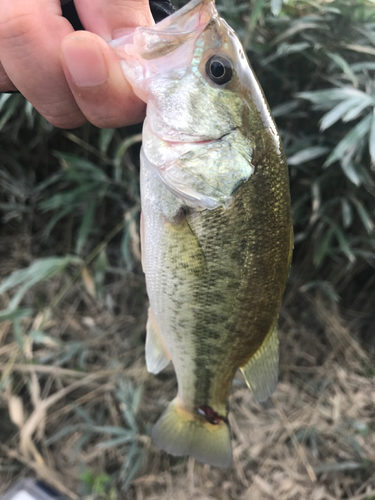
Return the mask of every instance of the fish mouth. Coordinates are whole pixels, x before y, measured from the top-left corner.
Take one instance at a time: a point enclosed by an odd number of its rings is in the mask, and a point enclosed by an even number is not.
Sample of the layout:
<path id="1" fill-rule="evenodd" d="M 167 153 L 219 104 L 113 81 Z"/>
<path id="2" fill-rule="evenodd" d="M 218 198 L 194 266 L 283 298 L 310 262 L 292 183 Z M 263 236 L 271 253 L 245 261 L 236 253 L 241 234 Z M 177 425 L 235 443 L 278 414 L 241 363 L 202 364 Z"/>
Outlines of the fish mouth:
<path id="1" fill-rule="evenodd" d="M 162 141 L 168 145 L 174 147 L 181 145 L 181 146 L 190 144 L 199 146 L 203 146 L 208 144 L 212 144 L 220 141 L 231 134 L 237 130 L 234 128 L 218 137 L 214 137 L 205 139 L 196 138 L 196 137 L 186 134 L 186 139 L 174 140 L 170 138 L 165 138 L 161 136 L 154 132 L 155 136 Z"/>
<path id="2" fill-rule="evenodd" d="M 111 46 L 116 50 L 120 58 L 124 58 L 121 50 L 122 46 L 128 43 L 135 45 L 137 51 L 143 60 L 149 60 L 157 59 L 173 52 L 192 39 L 197 39 L 210 22 L 213 17 L 217 16 L 217 12 L 214 0 L 194 0 L 187 3 L 185 6 L 152 27 L 138 27 L 135 29 L 127 29 L 123 30 L 119 33 L 119 37 L 111 42 Z"/>
<path id="3" fill-rule="evenodd" d="M 169 16 L 155 26 L 153 29 L 163 32 L 167 31 L 174 34 L 179 35 L 183 33 L 189 33 L 199 31 L 203 31 L 204 27 L 209 23 L 211 19 L 217 12 L 214 0 L 194 0 L 189 2 L 183 7 L 173 14 Z"/>

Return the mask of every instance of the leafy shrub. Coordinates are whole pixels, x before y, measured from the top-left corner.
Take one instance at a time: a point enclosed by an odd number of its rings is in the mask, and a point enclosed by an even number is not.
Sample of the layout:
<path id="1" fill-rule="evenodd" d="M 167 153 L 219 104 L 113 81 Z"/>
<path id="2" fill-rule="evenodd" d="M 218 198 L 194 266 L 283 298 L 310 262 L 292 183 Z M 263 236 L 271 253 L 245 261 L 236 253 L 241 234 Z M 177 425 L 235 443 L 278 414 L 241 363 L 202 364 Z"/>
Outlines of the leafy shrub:
<path id="1" fill-rule="evenodd" d="M 222 0 L 218 9 L 236 30 L 247 48 L 250 60 L 262 85 L 280 130 L 289 161 L 296 242 L 293 279 L 308 287 L 322 286 L 334 298 L 352 297 L 347 292 L 349 280 L 362 288 L 366 286 L 369 268 L 374 266 L 375 248 L 374 225 L 375 101 L 375 15 L 371 1 L 341 0 L 313 4 L 305 1 L 253 0 L 250 11 L 247 3 Z M 126 212 L 122 242 L 116 240 L 123 253 L 116 256 L 130 269 L 133 265 L 130 232 L 134 232 L 139 211 L 138 154 L 139 129 L 109 130 L 99 131 L 89 125 L 70 133 L 54 129 L 44 121 L 20 95 L 3 95 L 0 99 L 0 135 L 4 146 L 0 154 L 3 222 L 28 224 L 34 234 L 40 234 L 47 241 L 56 232 L 65 234 L 64 241 L 57 249 L 58 255 L 73 254 L 82 257 L 98 244 L 108 231 L 108 221 L 119 223 Z"/>

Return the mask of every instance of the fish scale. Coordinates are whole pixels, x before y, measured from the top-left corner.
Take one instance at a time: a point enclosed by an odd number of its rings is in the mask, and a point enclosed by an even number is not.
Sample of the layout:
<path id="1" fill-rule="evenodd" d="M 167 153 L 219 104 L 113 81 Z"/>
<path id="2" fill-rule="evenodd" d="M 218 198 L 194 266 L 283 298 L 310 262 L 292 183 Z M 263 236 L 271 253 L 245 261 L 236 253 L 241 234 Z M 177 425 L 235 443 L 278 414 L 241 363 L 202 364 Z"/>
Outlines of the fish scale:
<path id="1" fill-rule="evenodd" d="M 174 455 L 190 455 L 205 463 L 221 467 L 230 465 L 232 457 L 228 419 L 228 398 L 235 373 L 240 368 L 256 400 L 264 400 L 274 392 L 278 373 L 278 352 L 277 319 L 290 264 L 293 242 L 287 165 L 278 133 L 262 91 L 235 33 L 218 14 L 213 0 L 193 0 L 182 9 L 152 28 L 136 28 L 133 34 L 112 43 L 120 58 L 124 73 L 137 95 L 147 102 L 147 116 L 144 124 L 141 157 L 142 251 L 150 306 L 146 342 L 146 361 L 149 372 L 158 373 L 172 360 L 178 383 L 178 393 L 152 429 L 152 439 L 157 446 Z"/>

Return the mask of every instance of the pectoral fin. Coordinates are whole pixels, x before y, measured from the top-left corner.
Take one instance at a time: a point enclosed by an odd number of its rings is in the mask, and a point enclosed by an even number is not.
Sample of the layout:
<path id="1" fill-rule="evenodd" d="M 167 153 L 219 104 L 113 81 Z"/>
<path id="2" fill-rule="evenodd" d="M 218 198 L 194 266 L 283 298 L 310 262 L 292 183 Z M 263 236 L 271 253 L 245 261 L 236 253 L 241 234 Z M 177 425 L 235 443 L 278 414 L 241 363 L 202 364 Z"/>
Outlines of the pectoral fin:
<path id="1" fill-rule="evenodd" d="M 148 372 L 156 374 L 158 373 L 166 367 L 170 361 L 170 356 L 164 344 L 150 309 L 146 328 L 146 344 L 145 348 L 146 360 L 146 364 Z"/>
<path id="2" fill-rule="evenodd" d="M 246 382 L 253 394 L 255 401 L 260 402 L 266 400 L 274 392 L 278 378 L 279 352 L 279 344 L 277 332 L 277 322 L 275 321 L 261 346 L 248 362 L 241 369 Z"/>

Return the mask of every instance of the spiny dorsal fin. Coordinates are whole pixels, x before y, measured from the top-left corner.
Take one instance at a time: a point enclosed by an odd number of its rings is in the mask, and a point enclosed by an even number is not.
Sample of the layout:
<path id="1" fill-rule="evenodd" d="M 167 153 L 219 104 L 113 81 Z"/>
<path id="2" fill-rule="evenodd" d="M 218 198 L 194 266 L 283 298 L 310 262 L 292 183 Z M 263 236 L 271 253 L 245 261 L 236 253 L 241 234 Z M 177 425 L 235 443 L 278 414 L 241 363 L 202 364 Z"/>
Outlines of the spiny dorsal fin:
<path id="1" fill-rule="evenodd" d="M 170 361 L 170 357 L 164 344 L 162 340 L 156 324 L 155 323 L 151 310 L 149 308 L 149 313 L 146 328 L 146 344 L 145 348 L 146 360 L 146 364 L 148 372 L 156 374 L 158 373 L 166 367 Z"/>
<path id="2" fill-rule="evenodd" d="M 279 344 L 277 332 L 277 322 L 275 321 L 261 346 L 248 362 L 241 369 L 246 382 L 252 392 L 254 399 L 258 402 L 264 401 L 274 392 L 278 378 L 279 352 Z"/>

